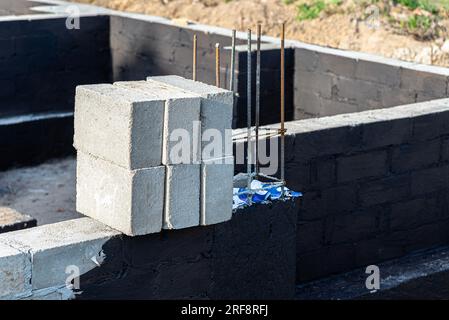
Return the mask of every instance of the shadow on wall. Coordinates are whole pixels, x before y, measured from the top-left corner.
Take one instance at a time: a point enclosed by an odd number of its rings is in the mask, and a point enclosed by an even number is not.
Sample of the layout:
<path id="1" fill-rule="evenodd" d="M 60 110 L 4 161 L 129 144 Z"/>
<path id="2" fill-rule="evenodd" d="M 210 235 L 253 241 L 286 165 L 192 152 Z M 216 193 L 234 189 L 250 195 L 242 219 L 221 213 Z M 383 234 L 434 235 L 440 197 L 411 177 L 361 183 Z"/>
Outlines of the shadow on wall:
<path id="1" fill-rule="evenodd" d="M 144 236 L 134 237 L 123 236 L 112 239 L 103 246 L 106 259 L 102 266 L 82 275 L 80 281 L 81 295 L 77 295 L 77 299 L 179 299 L 183 298 L 238 299 L 293 299 L 295 290 L 296 213 L 299 202 L 276 202 L 270 205 L 257 205 L 236 212 L 231 221 L 211 226 L 168 231 Z"/>

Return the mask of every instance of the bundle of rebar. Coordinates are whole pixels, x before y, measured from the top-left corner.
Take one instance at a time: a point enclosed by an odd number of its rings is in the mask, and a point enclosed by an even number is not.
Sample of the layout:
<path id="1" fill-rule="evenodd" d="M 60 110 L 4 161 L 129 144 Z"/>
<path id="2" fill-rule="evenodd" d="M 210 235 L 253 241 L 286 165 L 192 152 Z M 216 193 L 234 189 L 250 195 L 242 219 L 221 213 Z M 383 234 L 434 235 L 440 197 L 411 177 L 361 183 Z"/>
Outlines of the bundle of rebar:
<path id="1" fill-rule="evenodd" d="M 247 29 L 247 99 L 246 103 L 247 109 L 247 131 L 246 135 L 247 141 L 247 166 L 246 170 L 247 180 L 247 188 L 251 193 L 251 184 L 254 178 L 264 178 L 272 181 L 271 183 L 282 187 L 282 194 L 284 194 L 285 180 L 285 135 L 286 131 L 285 126 L 285 22 L 281 26 L 280 57 L 280 128 L 273 133 L 268 133 L 260 134 L 260 107 L 261 101 L 260 97 L 261 77 L 261 48 L 262 26 L 259 22 L 257 25 L 256 56 L 256 71 L 255 114 L 255 153 L 254 172 L 252 164 L 253 160 L 252 125 L 252 60 L 252 33 L 251 29 Z M 259 141 L 260 137 L 271 138 L 276 135 L 280 135 L 280 178 L 266 175 L 261 172 L 259 154 Z M 232 30 L 231 58 L 230 65 L 230 75 L 229 90 L 235 92 L 234 84 L 235 80 L 236 30 Z M 216 42 L 215 51 L 215 86 L 221 87 L 220 76 L 221 69 L 220 44 Z M 195 34 L 193 38 L 193 80 L 197 81 L 197 35 Z"/>

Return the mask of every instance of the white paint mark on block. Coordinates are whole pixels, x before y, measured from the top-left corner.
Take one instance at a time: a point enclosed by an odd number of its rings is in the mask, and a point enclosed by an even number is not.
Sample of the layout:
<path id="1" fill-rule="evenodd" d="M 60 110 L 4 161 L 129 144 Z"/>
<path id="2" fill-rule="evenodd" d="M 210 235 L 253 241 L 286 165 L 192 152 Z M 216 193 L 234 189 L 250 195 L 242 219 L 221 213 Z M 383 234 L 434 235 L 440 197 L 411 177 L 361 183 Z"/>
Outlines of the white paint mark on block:
<path id="1" fill-rule="evenodd" d="M 90 155 L 78 151 L 77 168 L 77 193 L 76 206 L 78 211 L 126 234 L 131 236 L 142 235 L 159 232 L 162 227 L 165 172 L 165 167 L 161 166 L 131 171 Z"/>

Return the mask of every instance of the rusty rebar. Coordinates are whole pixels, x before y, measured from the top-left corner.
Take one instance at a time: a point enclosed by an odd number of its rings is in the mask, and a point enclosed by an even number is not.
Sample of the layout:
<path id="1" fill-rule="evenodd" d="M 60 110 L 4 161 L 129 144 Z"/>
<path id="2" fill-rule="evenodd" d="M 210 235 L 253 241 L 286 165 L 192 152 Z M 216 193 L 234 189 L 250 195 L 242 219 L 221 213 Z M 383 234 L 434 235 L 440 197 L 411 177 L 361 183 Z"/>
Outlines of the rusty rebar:
<path id="1" fill-rule="evenodd" d="M 219 87 L 220 87 L 220 44 L 218 43 L 217 42 L 215 46 L 216 64 L 215 70 L 216 76 L 216 86 Z"/>
<path id="2" fill-rule="evenodd" d="M 247 180 L 249 190 L 251 189 L 252 175 L 252 171 L 251 160 L 252 162 L 251 151 L 251 83 L 252 85 L 251 78 L 251 29 L 248 29 L 247 38 L 247 168 L 248 182 Z"/>
<path id="3" fill-rule="evenodd" d="M 281 128 L 280 132 L 281 136 L 281 180 L 285 185 L 285 22 L 282 23 L 281 38 L 281 93 L 280 91 L 281 99 L 281 104 L 280 108 L 281 116 Z M 284 193 L 284 187 L 282 187 L 282 196 Z"/>
<path id="4" fill-rule="evenodd" d="M 235 55 L 236 37 L 236 29 L 232 30 L 232 44 L 231 59 L 230 74 L 230 83 L 229 90 L 233 92 L 234 92 L 234 81 L 235 73 L 234 75 L 235 63 Z"/>
<path id="5" fill-rule="evenodd" d="M 259 136 L 260 114 L 260 91 L 261 69 L 261 47 L 260 49 L 261 43 L 261 26 L 260 22 L 257 26 L 257 44 L 256 67 L 256 89 L 255 124 L 255 136 L 256 142 L 255 151 L 256 153 L 255 158 L 255 171 L 256 177 L 259 173 Z"/>

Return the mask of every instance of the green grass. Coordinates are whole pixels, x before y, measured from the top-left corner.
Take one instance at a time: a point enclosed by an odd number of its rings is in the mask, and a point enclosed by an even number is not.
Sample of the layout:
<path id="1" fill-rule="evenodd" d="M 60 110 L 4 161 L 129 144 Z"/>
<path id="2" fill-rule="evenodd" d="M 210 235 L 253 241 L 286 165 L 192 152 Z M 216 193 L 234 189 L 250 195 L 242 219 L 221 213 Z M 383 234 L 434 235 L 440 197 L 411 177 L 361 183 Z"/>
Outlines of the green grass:
<path id="1" fill-rule="evenodd" d="M 418 29 L 424 30 L 428 30 L 432 26 L 432 22 L 431 18 L 427 16 L 417 15 L 413 15 L 408 19 L 407 23 L 407 27 L 412 31 Z"/>
<path id="2" fill-rule="evenodd" d="M 330 7 L 340 6 L 343 2 L 343 0 L 315 0 L 310 3 L 302 3 L 297 6 L 297 20 L 301 21 L 305 20 L 309 20 L 313 19 L 318 18 L 321 13 Z M 283 0 L 286 1 L 291 1 L 289 0 Z"/>
<path id="3" fill-rule="evenodd" d="M 318 17 L 323 10 L 325 9 L 326 5 L 326 3 L 322 0 L 318 0 L 310 4 L 302 4 L 298 5 L 297 9 L 298 11 L 297 18 L 299 21 L 308 20 L 314 19 Z"/>
<path id="4" fill-rule="evenodd" d="M 394 0 L 393 2 L 396 4 L 400 4 L 412 10 L 418 9 L 419 8 L 429 12 L 433 14 L 438 14 L 439 8 L 438 10 L 438 5 L 435 4 L 435 1 L 427 0 Z M 448 1 L 443 1 L 446 2 Z"/>

